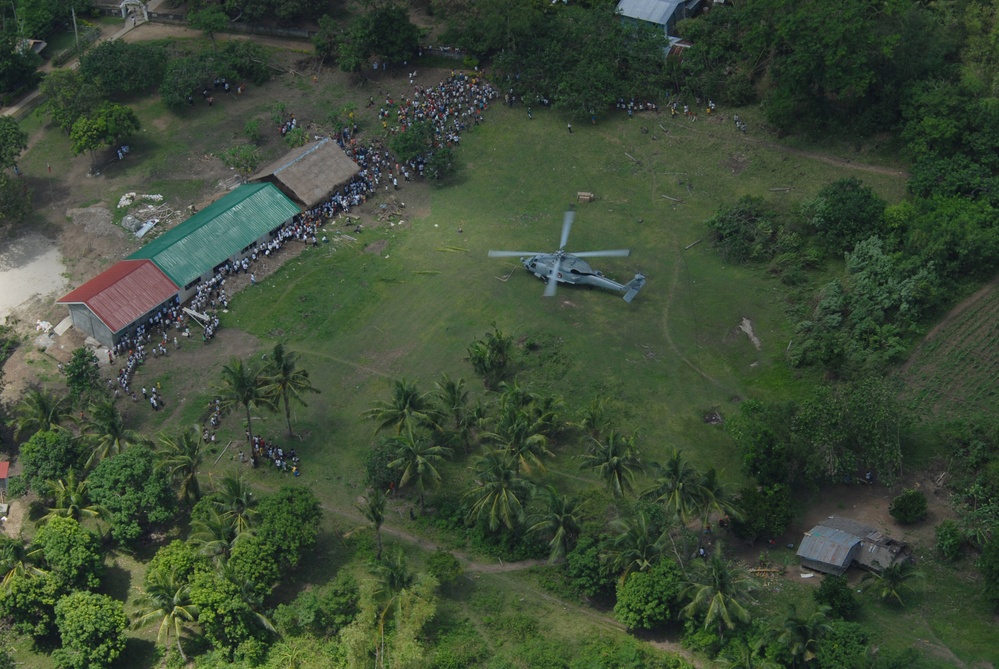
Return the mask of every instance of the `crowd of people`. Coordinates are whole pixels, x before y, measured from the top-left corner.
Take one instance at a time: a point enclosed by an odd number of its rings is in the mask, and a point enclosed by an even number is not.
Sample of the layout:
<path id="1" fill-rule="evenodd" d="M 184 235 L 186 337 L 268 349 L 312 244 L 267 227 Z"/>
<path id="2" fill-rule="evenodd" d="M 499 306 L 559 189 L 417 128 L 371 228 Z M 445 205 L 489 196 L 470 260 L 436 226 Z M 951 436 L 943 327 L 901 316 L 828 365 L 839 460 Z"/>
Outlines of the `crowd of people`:
<path id="1" fill-rule="evenodd" d="M 259 436 L 253 435 L 250 456 L 250 463 L 253 468 L 257 468 L 261 462 L 268 462 L 272 464 L 279 470 L 286 473 L 292 473 L 295 477 L 300 475 L 299 465 L 300 459 L 294 449 L 285 450 L 276 444 L 273 440 L 269 441 Z M 240 450 L 239 457 L 241 463 L 247 461 L 244 453 Z M 247 431 L 247 440 L 250 435 Z"/>

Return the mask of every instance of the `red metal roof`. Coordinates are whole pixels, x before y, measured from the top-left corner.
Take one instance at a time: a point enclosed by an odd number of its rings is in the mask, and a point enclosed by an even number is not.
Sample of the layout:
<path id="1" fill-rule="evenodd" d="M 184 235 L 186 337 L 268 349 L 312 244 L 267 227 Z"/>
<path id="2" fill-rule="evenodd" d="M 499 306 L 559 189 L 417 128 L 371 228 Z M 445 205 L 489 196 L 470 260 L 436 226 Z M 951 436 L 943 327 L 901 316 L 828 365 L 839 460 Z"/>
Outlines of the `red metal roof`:
<path id="1" fill-rule="evenodd" d="M 178 288 L 150 259 L 121 261 L 58 300 L 59 304 L 80 303 L 84 304 L 113 332 L 120 331 L 177 293 Z"/>
<path id="2" fill-rule="evenodd" d="M 4 461 L 0 463 L 0 479 L 7 479 L 9 472 L 9 461 Z"/>

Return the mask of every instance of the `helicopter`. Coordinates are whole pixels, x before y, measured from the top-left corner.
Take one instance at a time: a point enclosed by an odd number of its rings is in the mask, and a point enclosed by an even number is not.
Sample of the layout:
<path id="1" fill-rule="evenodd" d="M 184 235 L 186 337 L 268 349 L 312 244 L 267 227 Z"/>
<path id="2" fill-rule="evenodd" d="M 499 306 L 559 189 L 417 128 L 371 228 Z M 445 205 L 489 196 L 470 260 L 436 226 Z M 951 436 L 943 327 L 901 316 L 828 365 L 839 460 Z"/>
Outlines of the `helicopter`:
<path id="1" fill-rule="evenodd" d="M 488 257 L 518 257 L 525 268 L 547 283 L 544 293 L 545 297 L 554 297 L 558 283 L 594 286 L 625 293 L 623 299 L 629 304 L 646 283 L 645 275 L 639 273 L 626 284 L 621 284 L 608 278 L 601 272 L 592 268 L 583 258 L 600 257 L 626 257 L 630 255 L 630 250 L 624 249 L 570 253 L 566 252 L 565 248 L 575 216 L 575 211 L 571 209 L 565 212 L 559 249 L 553 253 L 489 250 Z"/>

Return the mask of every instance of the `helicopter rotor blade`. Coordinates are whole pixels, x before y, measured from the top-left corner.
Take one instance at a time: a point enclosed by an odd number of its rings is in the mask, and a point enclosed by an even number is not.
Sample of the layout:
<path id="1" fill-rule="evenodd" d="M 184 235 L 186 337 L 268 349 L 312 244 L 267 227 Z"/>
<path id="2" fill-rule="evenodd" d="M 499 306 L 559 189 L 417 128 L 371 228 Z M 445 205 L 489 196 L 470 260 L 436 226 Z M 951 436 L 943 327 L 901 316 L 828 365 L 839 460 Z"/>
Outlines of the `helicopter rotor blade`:
<path id="1" fill-rule="evenodd" d="M 562 259 L 558 258 L 549 275 L 548 281 L 544 293 L 544 297 L 552 297 L 555 295 L 558 281 L 559 272 L 561 267 Z"/>
<path id="2" fill-rule="evenodd" d="M 542 254 L 539 252 L 513 251 L 504 251 L 490 250 L 488 253 L 488 257 L 496 258 L 507 257 L 524 257 L 538 255 Z"/>
<path id="3" fill-rule="evenodd" d="M 559 247 L 559 249 L 563 249 L 567 242 L 575 216 L 575 211 L 570 209 L 564 213 L 563 227 Z"/>
<path id="4" fill-rule="evenodd" d="M 618 249 L 616 250 L 595 251 L 575 252 L 571 254 L 577 257 L 626 257 L 630 255 L 630 249 Z"/>

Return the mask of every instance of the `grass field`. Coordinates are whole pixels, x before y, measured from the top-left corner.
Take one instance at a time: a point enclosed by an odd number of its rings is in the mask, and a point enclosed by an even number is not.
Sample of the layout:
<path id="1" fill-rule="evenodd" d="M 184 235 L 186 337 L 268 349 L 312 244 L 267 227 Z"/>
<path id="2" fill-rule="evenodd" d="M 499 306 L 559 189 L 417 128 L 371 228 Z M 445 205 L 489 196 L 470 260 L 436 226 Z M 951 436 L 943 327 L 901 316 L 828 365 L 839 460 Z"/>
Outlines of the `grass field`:
<path id="1" fill-rule="evenodd" d="M 743 484 L 738 457 L 723 427 L 704 423 L 708 410 L 731 416 L 744 398 L 792 398 L 816 383 L 814 372 L 790 370 L 782 359 L 792 335 L 784 294 L 775 281 L 756 268 L 726 266 L 705 240 L 705 219 L 743 195 L 767 195 L 792 207 L 832 180 L 858 175 L 890 203 L 904 197 L 905 176 L 810 157 L 752 129 L 759 126 L 754 110 L 738 110 L 752 130 L 743 136 L 722 116 L 689 122 L 646 114 L 567 129 L 563 118 L 536 108 L 531 121 L 522 107 L 488 110 L 486 124 L 463 137 L 458 155 L 465 168 L 455 184 L 444 188 L 406 187 L 396 195 L 407 204 L 402 224 L 365 229 L 353 244 L 331 244 L 305 250 L 272 275 L 234 297 L 220 338 L 195 354 L 183 351 L 146 368 L 142 383 L 160 382 L 170 402 L 166 412 L 129 411 L 131 425 L 151 434 L 200 421 L 220 366 L 232 355 L 259 357 L 280 340 L 299 353 L 321 393 L 293 411 L 304 474 L 296 481 L 313 487 L 328 513 L 322 556 L 278 596 L 288 598 L 306 583 L 327 580 L 347 554 L 335 537 L 362 525 L 352 505 L 363 490 L 363 456 L 375 440 L 373 424 L 359 417 L 373 402 L 387 397 L 393 379 L 409 378 L 428 391 L 440 373 L 465 378 L 474 395 L 487 397 L 465 358 L 467 345 L 495 325 L 536 349 L 517 348 L 518 382 L 538 392 L 562 395 L 570 421 L 594 396 L 610 397 L 621 429 L 638 432 L 644 460 L 656 460 L 678 445 L 700 467 L 718 467 L 732 486 Z M 325 76 L 320 86 L 282 77 L 238 100 L 174 115 L 153 99 L 136 105 L 147 131 L 133 143 L 136 159 L 108 171 L 73 195 L 81 202 L 100 201 L 111 207 L 126 191 L 162 192 L 180 207 L 212 190 L 217 174 L 203 168 L 204 157 L 238 140 L 246 120 L 257 118 L 266 129 L 276 101 L 285 102 L 301 120 L 321 120 L 329 109 L 357 102 L 364 127 L 376 126 L 363 107 L 370 90 L 350 87 L 338 76 Z M 619 631 L 600 617 L 551 615 L 569 604 L 551 600 L 526 573 L 480 575 L 449 601 L 457 616 L 468 616 L 494 654 L 508 653 L 522 619 L 558 621 L 552 635 L 562 640 Z M 946 572 L 904 613 L 869 605 L 866 616 L 903 646 L 927 639 L 950 648 L 964 661 L 991 659 L 987 617 L 976 609 L 967 625 L 955 611 L 977 595 L 963 573 Z M 579 205 L 568 250 L 631 248 L 631 257 L 599 259 L 594 266 L 622 283 L 641 271 L 649 282 L 630 305 L 607 291 L 561 288 L 555 299 L 541 298 L 542 285 L 513 259 L 488 259 L 488 249 L 552 251 L 558 244 L 562 213 L 580 190 L 596 193 L 596 202 Z M 598 480 L 571 458 L 583 444 L 561 443 L 545 480 L 578 492 L 595 488 Z M 52 131 L 27 154 L 24 164 L 70 176 L 85 158 L 67 162 L 68 140 Z M 235 415 L 227 420 L 205 478 L 215 478 L 230 469 L 244 429 Z M 389 524 L 449 545 L 460 545 L 463 537 L 433 535 L 408 519 L 403 501 L 391 513 Z M 938 383 L 934 374 L 959 376 L 972 365 L 967 353 L 962 361 L 919 365 L 928 387 Z M 135 596 L 142 565 L 115 558 L 120 567 L 112 587 Z M 255 431 L 286 443 L 282 414 L 260 414 L 254 418 Z M 466 460 L 447 467 L 445 491 L 462 490 L 469 477 Z M 760 595 L 764 609 L 777 611 L 786 597 L 807 598 L 808 590 L 788 587 L 784 594 Z M 262 491 L 291 480 L 271 470 L 247 472 Z M 135 641 L 133 666 L 148 666 L 152 653 L 147 632 Z M 273 136 L 264 145 L 266 159 L 279 156 L 285 147 Z M 751 321 L 760 349 L 737 327 L 744 317 Z M 491 606 L 514 618 L 497 621 L 488 614 Z M 401 79 L 377 85 L 402 90 Z M 402 541 L 419 561 L 419 550 Z"/>

